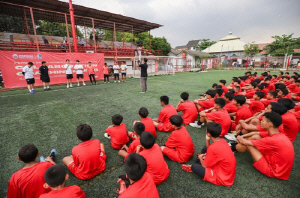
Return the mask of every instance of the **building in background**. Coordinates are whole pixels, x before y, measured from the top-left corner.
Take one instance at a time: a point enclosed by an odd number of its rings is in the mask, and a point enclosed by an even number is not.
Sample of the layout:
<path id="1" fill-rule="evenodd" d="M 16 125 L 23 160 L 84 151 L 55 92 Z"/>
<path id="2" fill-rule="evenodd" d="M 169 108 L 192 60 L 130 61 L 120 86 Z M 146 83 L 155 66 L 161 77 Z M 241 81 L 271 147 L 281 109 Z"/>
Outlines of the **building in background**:
<path id="1" fill-rule="evenodd" d="M 196 49 L 196 48 L 201 41 L 202 40 L 193 40 L 189 41 L 186 45 L 182 46 L 178 46 L 174 48 L 177 50 L 191 50 L 195 51 Z"/>
<path id="2" fill-rule="evenodd" d="M 178 59 L 182 59 L 182 61 L 186 61 L 186 65 L 190 65 L 193 69 L 194 68 L 197 66 L 199 67 L 201 63 L 200 61 L 202 61 L 199 59 L 206 57 L 206 58 L 211 57 L 211 55 L 207 53 L 198 51 L 190 50 L 185 50 L 171 49 L 171 52 L 167 55 L 172 56 L 174 56 L 178 58 Z"/>

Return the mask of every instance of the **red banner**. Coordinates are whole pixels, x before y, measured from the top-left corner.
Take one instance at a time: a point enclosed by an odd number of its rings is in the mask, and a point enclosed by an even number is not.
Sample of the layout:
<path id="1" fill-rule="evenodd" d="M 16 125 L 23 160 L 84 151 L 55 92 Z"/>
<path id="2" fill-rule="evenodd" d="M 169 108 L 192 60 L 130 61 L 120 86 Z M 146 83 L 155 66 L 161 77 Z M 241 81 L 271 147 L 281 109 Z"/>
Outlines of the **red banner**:
<path id="1" fill-rule="evenodd" d="M 95 68 L 95 76 L 97 80 L 103 80 L 103 74 L 102 70 L 104 63 L 104 53 L 63 53 L 41 52 L 27 52 L 5 51 L 0 51 L 0 69 L 2 73 L 5 88 L 9 88 L 26 87 L 27 84 L 23 75 L 22 76 L 22 71 L 23 67 L 27 65 L 28 62 L 34 62 L 34 71 L 35 85 L 37 86 L 42 85 L 42 81 L 40 80 L 39 67 L 42 65 L 41 62 L 46 60 L 46 64 L 49 68 L 50 84 L 55 84 L 66 83 L 66 78 L 65 69 L 66 59 L 70 59 L 70 64 L 74 66 L 76 60 L 80 60 L 80 64 L 84 66 L 84 80 L 87 81 L 89 80 L 88 71 L 88 62 L 90 61 Z M 76 72 L 77 71 L 73 70 L 73 82 L 77 82 L 76 76 Z"/>

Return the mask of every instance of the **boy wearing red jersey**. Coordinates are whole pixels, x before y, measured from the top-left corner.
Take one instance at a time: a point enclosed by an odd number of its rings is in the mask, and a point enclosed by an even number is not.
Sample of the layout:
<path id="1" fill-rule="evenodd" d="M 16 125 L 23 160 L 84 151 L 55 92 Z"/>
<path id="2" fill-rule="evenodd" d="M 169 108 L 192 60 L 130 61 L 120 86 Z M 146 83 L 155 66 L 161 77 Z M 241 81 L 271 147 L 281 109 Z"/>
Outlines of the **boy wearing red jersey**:
<path id="1" fill-rule="evenodd" d="M 230 148 L 227 142 L 223 139 L 218 136 L 221 134 L 222 129 L 221 125 L 210 121 L 207 125 L 206 140 L 206 147 L 203 148 L 200 154 L 198 154 L 198 160 L 194 164 L 190 165 L 182 165 L 182 169 L 188 172 L 193 172 L 197 174 L 201 178 L 205 181 L 218 185 L 228 186 L 229 187 L 233 185 L 235 176 L 236 160 L 233 153 Z M 209 141 L 212 140 L 212 143 Z"/>
<path id="2" fill-rule="evenodd" d="M 169 176 L 169 172 L 170 172 L 167 164 L 164 159 L 162 152 L 158 144 L 155 144 L 155 137 L 149 132 L 143 132 L 140 138 L 140 141 L 141 145 L 137 147 L 137 151 L 136 152 L 145 158 L 147 163 L 147 172 L 151 174 L 153 178 L 155 184 L 158 185 L 165 181 Z M 143 150 L 140 149 L 143 148 Z"/>
<path id="3" fill-rule="evenodd" d="M 205 94 L 205 97 L 200 97 L 200 99 L 196 100 L 194 100 L 194 102 L 198 110 L 198 112 L 200 112 L 207 109 L 212 108 L 214 105 L 214 98 L 216 94 L 216 91 L 214 90 L 207 90 Z"/>
<path id="4" fill-rule="evenodd" d="M 246 120 L 246 119 L 251 117 L 252 115 L 248 107 L 244 105 L 246 101 L 246 99 L 244 95 L 236 95 L 233 100 L 233 104 L 237 106 L 238 109 L 235 115 L 234 123 L 232 123 L 231 130 L 236 130 L 236 126 L 239 124 L 239 120 Z"/>
<path id="5" fill-rule="evenodd" d="M 264 104 L 260 101 L 260 100 L 264 98 L 265 95 L 264 92 L 255 92 L 255 94 L 253 96 L 253 100 L 247 100 L 246 103 L 247 104 L 249 105 L 249 110 L 251 111 L 252 115 L 252 116 L 257 113 L 263 111 L 265 108 Z"/>
<path id="6" fill-rule="evenodd" d="M 176 115 L 178 114 L 174 106 L 170 105 L 169 104 L 169 97 L 167 96 L 161 96 L 160 99 L 161 106 L 164 108 L 160 111 L 159 116 L 157 119 L 153 119 L 153 122 L 158 131 L 169 132 L 173 131 L 174 129 L 171 125 L 170 120 L 169 120 L 172 115 Z"/>
<path id="7" fill-rule="evenodd" d="M 140 144 L 140 138 L 141 134 L 145 131 L 145 126 L 144 124 L 140 122 L 136 122 L 134 126 L 134 132 L 129 132 L 133 134 L 129 134 L 132 135 L 135 137 L 135 138 L 128 148 L 126 144 L 125 144 L 118 153 L 121 156 L 126 160 L 127 156 L 131 153 L 136 152 L 137 146 L 141 145 Z"/>
<path id="8" fill-rule="evenodd" d="M 47 157 L 45 162 L 41 162 L 37 163 L 36 158 L 39 154 L 38 150 L 33 144 L 29 144 L 22 147 L 19 151 L 19 156 L 18 160 L 25 162 L 25 167 L 14 173 L 9 181 L 8 185 L 7 198 L 24 198 L 22 197 L 38 198 L 42 194 L 50 191 L 43 187 L 45 181 L 43 176 L 47 169 L 55 163 L 51 157 Z"/>
<path id="9" fill-rule="evenodd" d="M 121 149 L 123 145 L 124 145 L 129 141 L 129 137 L 127 135 L 127 131 L 126 126 L 123 122 L 122 124 L 123 118 L 121 115 L 117 114 L 112 117 L 112 125 L 108 127 L 105 131 L 106 133 L 103 135 L 111 140 L 111 147 L 115 149 Z"/>
<path id="10" fill-rule="evenodd" d="M 186 92 L 184 92 L 180 94 L 181 99 L 177 105 L 176 108 L 177 111 L 182 111 L 183 115 L 182 117 L 183 121 L 183 124 L 187 125 L 194 122 L 197 119 L 198 113 L 197 109 L 193 102 L 188 100 L 189 98 L 189 94 Z"/>
<path id="11" fill-rule="evenodd" d="M 106 167 L 106 156 L 105 151 L 104 144 L 100 143 L 100 140 L 96 139 L 90 140 L 93 134 L 92 129 L 88 124 L 82 124 L 77 127 L 77 138 L 83 142 L 77 145 L 78 146 L 73 147 L 71 156 L 67 156 L 63 158 L 63 162 L 74 175 L 79 179 L 83 180 L 87 180 L 92 178 L 104 171 Z"/>
<path id="12" fill-rule="evenodd" d="M 146 160 L 143 156 L 140 155 L 135 153 L 132 153 L 128 155 L 128 156 L 125 163 L 125 168 L 126 176 L 120 176 L 119 180 L 117 181 L 124 185 L 123 188 L 120 189 L 118 198 L 134 198 L 138 197 L 145 198 L 159 198 L 159 195 L 155 184 L 152 178 L 151 174 L 146 171 L 148 167 Z M 130 185 L 126 190 L 125 182 L 124 180 L 129 180 Z"/>
<path id="13" fill-rule="evenodd" d="M 288 180 L 294 161 L 294 148 L 292 144 L 288 138 L 283 134 L 279 132 L 278 128 L 282 123 L 282 119 L 280 115 L 273 112 L 265 113 L 262 122 L 262 127 L 268 132 L 269 136 L 264 138 L 254 140 L 244 139 L 248 137 L 247 135 L 237 137 L 238 143 L 243 146 L 248 150 L 252 157 L 254 162 L 253 165 L 258 171 L 269 177 L 281 179 Z"/>
<path id="14" fill-rule="evenodd" d="M 49 168 L 48 169 L 44 175 L 44 178 L 46 182 L 43 186 L 47 189 L 49 188 L 52 190 L 48 193 L 43 194 L 39 197 L 42 198 L 63 198 L 67 197 L 78 198 L 85 198 L 85 194 L 78 185 L 74 185 L 66 187 L 65 188 L 65 183 L 67 179 L 68 181 L 69 176 L 66 172 L 65 168 L 61 165 L 58 164 L 53 166 Z"/>
<path id="15" fill-rule="evenodd" d="M 237 105 L 236 107 L 233 103 L 234 94 L 229 92 L 225 94 L 224 98 L 226 102 L 226 104 L 223 108 L 231 115 L 236 114 L 234 113 L 238 110 Z"/>
<path id="16" fill-rule="evenodd" d="M 225 86 L 226 82 L 226 80 L 220 80 L 219 83 L 219 85 L 221 85 L 223 90 L 224 90 L 225 95 L 228 91 L 228 88 Z"/>
<path id="17" fill-rule="evenodd" d="M 178 115 L 175 115 L 171 116 L 170 121 L 172 125 L 175 129 L 175 131 L 173 131 L 164 145 L 165 146 L 161 146 L 162 153 L 170 158 L 171 160 L 176 161 L 180 163 L 184 163 L 186 162 L 193 156 L 194 152 L 194 147 L 192 139 L 190 135 L 184 126 L 182 126 L 183 119 Z"/>
<path id="18" fill-rule="evenodd" d="M 267 93 L 266 100 L 261 100 L 261 101 L 264 105 L 266 107 L 272 102 L 277 102 L 277 98 L 276 100 L 278 93 L 277 91 L 270 91 Z"/>
<path id="19" fill-rule="evenodd" d="M 141 119 L 140 121 L 136 120 L 133 123 L 134 126 L 137 122 L 140 122 L 144 124 L 145 126 L 145 131 L 152 133 L 155 137 L 156 139 L 157 135 L 157 134 L 155 126 L 151 118 L 147 118 L 149 114 L 148 110 L 146 109 L 148 108 L 142 107 L 139 109 L 139 116 Z M 133 138 L 132 137 L 129 133 L 128 131 L 128 133 L 129 137 Z"/>

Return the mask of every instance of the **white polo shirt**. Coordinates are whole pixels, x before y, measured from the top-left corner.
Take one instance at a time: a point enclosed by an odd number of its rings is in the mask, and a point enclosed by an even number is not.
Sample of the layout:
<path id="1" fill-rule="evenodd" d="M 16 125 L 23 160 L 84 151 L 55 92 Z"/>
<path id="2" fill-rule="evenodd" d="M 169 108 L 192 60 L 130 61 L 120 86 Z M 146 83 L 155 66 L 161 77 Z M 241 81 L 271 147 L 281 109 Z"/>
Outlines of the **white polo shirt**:
<path id="1" fill-rule="evenodd" d="M 126 73 L 126 69 L 128 68 L 127 65 L 121 65 L 121 71 L 122 73 Z"/>
<path id="2" fill-rule="evenodd" d="M 114 74 L 118 74 L 119 73 L 119 69 L 120 69 L 119 65 L 115 65 L 113 66 Z"/>
<path id="3" fill-rule="evenodd" d="M 76 64 L 74 67 L 74 69 L 77 69 L 79 70 L 76 70 L 76 74 L 83 74 L 83 65 Z"/>
<path id="4" fill-rule="evenodd" d="M 69 64 L 65 64 L 64 66 L 66 69 L 66 74 L 72 74 L 72 68 L 73 66 Z"/>
<path id="5" fill-rule="evenodd" d="M 25 79 L 30 79 L 34 78 L 33 73 L 33 66 L 29 68 L 28 66 L 25 66 L 22 71 L 23 72 L 25 73 Z"/>

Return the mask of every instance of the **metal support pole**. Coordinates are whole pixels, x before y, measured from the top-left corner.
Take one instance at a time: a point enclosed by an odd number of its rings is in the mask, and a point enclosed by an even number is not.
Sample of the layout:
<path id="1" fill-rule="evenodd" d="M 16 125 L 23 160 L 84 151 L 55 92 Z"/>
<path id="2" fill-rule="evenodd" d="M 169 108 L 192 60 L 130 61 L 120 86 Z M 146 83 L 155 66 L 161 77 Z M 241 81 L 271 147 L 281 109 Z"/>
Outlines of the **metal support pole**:
<path id="1" fill-rule="evenodd" d="M 150 29 L 149 31 L 149 50 L 151 54 L 151 38 Z"/>
<path id="2" fill-rule="evenodd" d="M 71 21 L 72 33 L 73 40 L 74 52 L 78 53 L 76 52 L 78 52 L 77 43 L 76 29 L 75 26 L 74 11 L 72 4 L 72 0 L 69 0 L 69 9 Z"/>
<path id="3" fill-rule="evenodd" d="M 247 56 L 246 64 L 246 68 L 245 68 L 247 71 L 248 63 L 248 58 Z"/>
<path id="4" fill-rule="evenodd" d="M 33 13 L 31 6 L 30 8 L 31 18 L 33 26 L 33 27 L 35 38 L 36 43 L 37 51 L 39 51 L 39 45 L 37 37 L 35 25 Z"/>
<path id="5" fill-rule="evenodd" d="M 114 30 L 113 34 L 114 40 L 114 46 L 115 56 L 114 58 L 117 62 L 118 56 L 117 58 L 117 53 L 116 40 L 116 31 L 115 22 L 114 24 Z"/>
<path id="6" fill-rule="evenodd" d="M 92 18 L 93 34 L 94 45 L 95 53 L 97 52 L 97 45 L 95 35 L 94 21 L 94 18 Z"/>
<path id="7" fill-rule="evenodd" d="M 122 29 L 123 33 L 122 31 L 123 37 L 123 41 L 122 39 L 123 44 L 123 48 L 125 48 L 125 38 L 123 26 L 122 25 Z"/>
<path id="8" fill-rule="evenodd" d="M 66 27 L 67 37 L 68 41 L 67 39 L 69 47 L 69 53 L 71 53 L 71 47 L 69 34 L 68 23 L 67 18 L 67 14 L 65 14 Z"/>
<path id="9" fill-rule="evenodd" d="M 133 42 L 134 38 L 133 29 L 133 25 L 132 28 L 132 49 L 133 47 Z"/>
<path id="10" fill-rule="evenodd" d="M 24 9 L 23 12 L 24 10 L 24 15 L 25 25 L 27 26 L 24 27 L 25 31 L 25 34 L 27 34 L 30 44 L 31 44 L 31 37 L 30 36 L 28 23 L 26 13 Z"/>
<path id="11" fill-rule="evenodd" d="M 291 56 L 288 57 L 287 67 L 286 71 L 288 71 L 289 67 L 289 63 L 290 63 Z"/>
<path id="12" fill-rule="evenodd" d="M 264 70 L 266 70 L 267 64 L 267 56 L 265 62 Z"/>
<path id="13" fill-rule="evenodd" d="M 84 26 L 85 40 L 85 46 L 87 46 L 87 42 L 86 29 L 85 23 L 84 22 Z"/>

